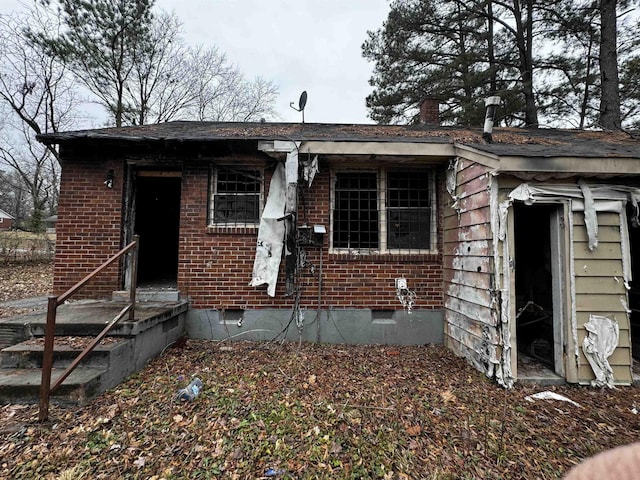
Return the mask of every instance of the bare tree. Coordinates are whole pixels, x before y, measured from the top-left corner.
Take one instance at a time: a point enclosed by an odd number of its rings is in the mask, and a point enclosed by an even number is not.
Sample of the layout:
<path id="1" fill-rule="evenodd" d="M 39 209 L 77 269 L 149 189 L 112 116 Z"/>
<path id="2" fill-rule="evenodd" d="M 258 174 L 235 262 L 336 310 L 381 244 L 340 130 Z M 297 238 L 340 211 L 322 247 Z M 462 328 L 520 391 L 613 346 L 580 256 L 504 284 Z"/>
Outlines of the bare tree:
<path id="1" fill-rule="evenodd" d="M 34 140 L 37 134 L 55 132 L 73 125 L 73 112 L 78 100 L 69 73 L 57 59 L 46 54 L 43 49 L 29 42 L 24 33 L 26 29 L 49 31 L 55 31 L 59 26 L 57 21 L 36 4 L 28 15 L 0 16 L 0 56 L 2 63 L 0 74 L 0 105 L 5 114 L 0 137 L 0 163 L 16 174 L 11 179 L 19 179 L 24 189 L 28 192 L 33 210 L 31 227 L 40 229 L 40 221 L 46 211 L 53 212 L 57 203 L 59 169 L 58 152 L 54 146 L 45 146 Z"/>
<path id="2" fill-rule="evenodd" d="M 142 44 L 134 61 L 130 79 L 125 85 L 125 102 L 131 107 L 125 115 L 126 123 L 135 124 L 158 123 L 174 119 L 179 113 L 193 104 L 195 80 L 189 72 L 185 58 L 188 54 L 188 50 L 181 36 L 181 25 L 176 15 L 163 12 L 155 16 L 148 33 L 141 41 Z"/>
<path id="3" fill-rule="evenodd" d="M 191 90 L 191 97 L 189 101 L 185 101 L 183 109 L 175 114 L 177 118 L 187 118 L 202 121 L 254 121 L 262 118 L 267 119 L 276 118 L 275 103 L 278 93 L 278 87 L 272 82 L 261 77 L 251 80 L 247 80 L 237 66 L 229 63 L 225 55 L 214 47 L 207 48 L 199 46 L 187 50 L 182 68 L 191 81 L 183 87 Z"/>

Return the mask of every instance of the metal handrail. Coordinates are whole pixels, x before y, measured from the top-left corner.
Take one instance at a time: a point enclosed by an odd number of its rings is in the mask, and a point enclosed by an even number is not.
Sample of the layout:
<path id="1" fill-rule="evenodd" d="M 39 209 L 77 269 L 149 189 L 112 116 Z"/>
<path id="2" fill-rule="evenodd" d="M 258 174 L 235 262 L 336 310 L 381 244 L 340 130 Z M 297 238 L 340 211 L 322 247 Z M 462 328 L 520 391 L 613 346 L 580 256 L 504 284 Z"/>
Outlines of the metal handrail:
<path id="1" fill-rule="evenodd" d="M 137 279 L 138 248 L 139 236 L 135 235 L 133 241 L 61 295 L 48 297 L 48 303 L 43 356 L 41 389 L 40 390 L 39 417 L 40 422 L 48 420 L 49 401 L 50 396 L 74 370 L 79 364 L 84 359 L 124 316 L 128 312 L 130 321 L 135 320 L 135 310 Z M 130 263 L 131 273 L 130 277 L 129 302 L 120 312 L 71 363 L 53 385 L 51 385 L 51 376 L 53 365 L 53 356 L 57 307 L 63 303 L 111 264 L 132 250 L 133 257 Z"/>

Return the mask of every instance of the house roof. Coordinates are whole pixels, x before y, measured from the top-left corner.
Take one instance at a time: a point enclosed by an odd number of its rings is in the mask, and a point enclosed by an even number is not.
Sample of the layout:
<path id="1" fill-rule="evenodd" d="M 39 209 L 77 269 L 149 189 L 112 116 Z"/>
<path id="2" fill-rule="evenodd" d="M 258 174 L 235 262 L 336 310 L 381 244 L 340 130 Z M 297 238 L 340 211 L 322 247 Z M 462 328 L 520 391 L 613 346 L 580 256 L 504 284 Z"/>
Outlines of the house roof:
<path id="1" fill-rule="evenodd" d="M 0 218 L 14 219 L 16 217 L 14 217 L 8 213 L 1 209 L 0 210 Z"/>
<path id="2" fill-rule="evenodd" d="M 44 143 L 54 144 L 85 140 L 104 140 L 130 142 L 174 141 L 178 142 L 236 140 L 340 141 L 347 142 L 375 141 L 380 142 L 444 143 L 469 145 L 479 150 L 499 155 L 553 156 L 566 155 L 591 157 L 596 156 L 620 156 L 640 158 L 640 132 L 612 132 L 552 129 L 496 128 L 493 134 L 493 143 L 489 144 L 482 141 L 482 128 L 452 127 L 424 124 L 416 125 L 332 124 L 300 123 L 248 123 L 176 121 L 152 125 L 104 128 L 38 135 L 38 139 Z"/>
<path id="3" fill-rule="evenodd" d="M 311 153 L 403 155 L 431 156 L 441 158 L 463 156 L 503 172 L 531 171 L 590 172 L 594 174 L 618 173 L 627 174 L 640 172 L 636 159 L 640 159 L 640 132 L 551 129 L 494 128 L 492 144 L 482 141 L 482 128 L 442 126 L 430 124 L 404 125 L 286 123 L 261 123 L 175 121 L 152 125 L 104 128 L 38 135 L 38 139 L 45 144 L 98 144 L 104 142 L 137 145 L 202 144 L 229 141 L 252 141 L 264 144 L 282 142 L 303 142 Z"/>

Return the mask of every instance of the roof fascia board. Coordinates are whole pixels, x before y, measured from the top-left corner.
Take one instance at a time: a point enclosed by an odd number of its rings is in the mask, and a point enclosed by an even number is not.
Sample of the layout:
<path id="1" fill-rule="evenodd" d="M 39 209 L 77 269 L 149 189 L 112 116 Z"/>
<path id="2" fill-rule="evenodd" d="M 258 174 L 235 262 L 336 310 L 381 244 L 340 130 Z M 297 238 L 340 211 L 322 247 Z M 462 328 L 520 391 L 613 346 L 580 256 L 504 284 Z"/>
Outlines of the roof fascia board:
<path id="1" fill-rule="evenodd" d="M 467 145 L 461 144 L 455 144 L 455 155 L 480 164 L 492 169 L 499 169 L 501 164 L 501 160 L 499 156 L 487 152 L 483 152 Z"/>
<path id="2" fill-rule="evenodd" d="M 296 149 L 296 142 L 292 141 L 272 140 L 268 141 L 258 141 L 258 150 L 268 153 L 287 153 L 292 151 Z"/>
<path id="3" fill-rule="evenodd" d="M 497 169 L 501 172 L 519 172 L 523 171 L 534 172 L 556 172 L 582 174 L 639 174 L 640 159 L 618 157 L 614 158 L 610 157 L 588 158 L 580 157 L 534 157 L 504 156 L 500 158 L 500 167 Z"/>
<path id="4" fill-rule="evenodd" d="M 364 155 L 395 156 L 450 157 L 454 155 L 454 149 L 452 144 L 444 143 L 400 142 L 359 142 L 321 141 L 303 141 L 300 150 L 301 153 L 321 154 L 330 155 Z"/>

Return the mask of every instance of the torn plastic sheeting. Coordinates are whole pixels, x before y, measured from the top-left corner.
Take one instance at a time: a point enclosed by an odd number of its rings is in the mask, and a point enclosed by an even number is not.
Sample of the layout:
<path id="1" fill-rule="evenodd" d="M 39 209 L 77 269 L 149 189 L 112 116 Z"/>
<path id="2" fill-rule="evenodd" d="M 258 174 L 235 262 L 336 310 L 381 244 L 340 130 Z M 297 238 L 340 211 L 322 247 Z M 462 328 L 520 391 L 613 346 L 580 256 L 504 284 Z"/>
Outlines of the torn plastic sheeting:
<path id="1" fill-rule="evenodd" d="M 577 407 L 581 407 L 581 405 L 565 396 L 549 391 L 544 391 L 538 393 L 527 396 L 525 400 L 532 402 L 536 400 L 554 400 L 566 402 L 571 404 Z"/>
<path id="2" fill-rule="evenodd" d="M 319 172 L 318 163 L 318 155 L 315 155 L 312 160 L 303 163 L 303 179 L 307 182 L 307 186 L 311 187 L 316 174 Z"/>
<path id="3" fill-rule="evenodd" d="M 589 248 L 592 252 L 597 247 L 598 241 L 598 234 L 597 211 L 612 211 L 619 212 L 622 208 L 622 204 L 615 201 L 629 201 L 634 208 L 631 221 L 638 222 L 638 211 L 637 206 L 640 199 L 640 189 L 622 185 L 606 185 L 602 184 L 590 185 L 580 179 L 576 185 L 531 185 L 527 183 L 521 184 L 510 192 L 508 196 L 509 200 L 518 200 L 530 205 L 537 201 L 545 200 L 550 201 L 572 199 L 572 211 L 584 210 L 585 226 L 588 234 Z"/>
<path id="4" fill-rule="evenodd" d="M 269 296 L 274 297 L 284 242 L 285 226 L 283 222 L 278 220 L 284 215 L 286 199 L 285 174 L 285 167 L 279 162 L 272 177 L 265 207 L 260 221 L 254 266 L 250 286 L 268 285 L 267 292 Z"/>
<path id="5" fill-rule="evenodd" d="M 459 212 L 459 196 L 456 195 L 457 183 L 457 174 L 458 172 L 460 159 L 457 157 L 450 161 L 446 174 L 446 189 L 450 196 L 453 201 L 451 208 Z"/>
<path id="6" fill-rule="evenodd" d="M 618 344 L 619 338 L 619 327 L 616 321 L 602 316 L 591 314 L 588 322 L 584 325 L 588 333 L 583 342 L 582 349 L 594 373 L 596 379 L 591 381 L 591 385 L 595 387 L 601 387 L 606 386 L 612 389 L 614 381 L 613 370 L 609 364 L 608 359 L 613 353 Z"/>

